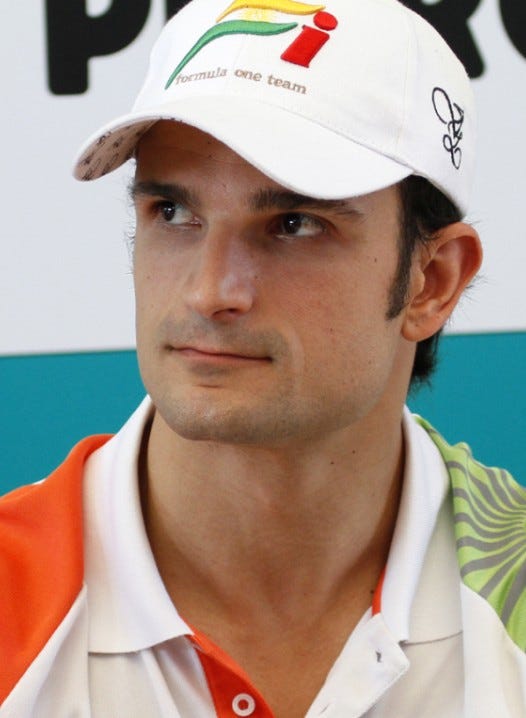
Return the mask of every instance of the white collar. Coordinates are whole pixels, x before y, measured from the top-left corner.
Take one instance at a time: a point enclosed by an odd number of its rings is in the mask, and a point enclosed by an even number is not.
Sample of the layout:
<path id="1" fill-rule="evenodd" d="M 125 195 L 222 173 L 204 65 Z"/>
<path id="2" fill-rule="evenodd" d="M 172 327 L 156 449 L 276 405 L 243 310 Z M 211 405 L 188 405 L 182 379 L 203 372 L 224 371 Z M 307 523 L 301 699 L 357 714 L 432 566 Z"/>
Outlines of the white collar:
<path id="1" fill-rule="evenodd" d="M 88 459 L 84 475 L 85 549 L 85 578 L 88 588 L 89 626 L 89 648 L 90 652 L 113 653 L 139 651 L 175 637 L 193 634 L 191 630 L 178 614 L 162 582 L 144 529 L 139 496 L 137 461 L 144 428 L 153 410 L 150 398 L 146 398 L 117 435 Z M 382 617 L 396 641 L 419 642 L 433 640 L 458 633 L 460 629 L 459 582 L 450 512 L 445 498 L 448 492 L 448 476 L 439 453 L 431 439 L 406 409 L 402 418 L 406 447 L 406 462 L 401 504 L 388 561 L 382 595 Z"/>
<path id="2" fill-rule="evenodd" d="M 402 418 L 406 452 L 403 490 L 396 524 L 387 564 L 382 596 L 382 615 L 388 627 L 399 642 L 407 641 L 413 643 L 439 639 L 459 632 L 461 628 L 459 571 L 456 556 L 454 529 L 449 497 L 449 477 L 443 460 L 435 444 L 406 407 Z"/>
<path id="3" fill-rule="evenodd" d="M 146 398 L 117 435 L 89 457 L 85 467 L 84 486 L 85 552 L 85 579 L 88 591 L 89 629 L 88 643 L 90 652 L 115 653 L 138 651 L 175 637 L 193 633 L 175 609 L 159 574 L 147 537 L 142 517 L 139 493 L 137 463 L 143 432 L 153 410 L 150 399 Z"/>

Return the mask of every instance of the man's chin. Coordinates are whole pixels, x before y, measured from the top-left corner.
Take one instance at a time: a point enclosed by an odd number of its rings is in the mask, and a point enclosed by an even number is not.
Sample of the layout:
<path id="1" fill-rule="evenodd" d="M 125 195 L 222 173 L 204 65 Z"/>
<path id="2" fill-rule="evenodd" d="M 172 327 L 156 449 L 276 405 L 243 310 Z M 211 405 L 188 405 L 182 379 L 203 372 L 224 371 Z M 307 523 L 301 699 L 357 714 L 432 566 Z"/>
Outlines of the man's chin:
<path id="1" fill-rule="evenodd" d="M 184 440 L 222 443 L 240 445 L 265 446 L 279 444 L 294 435 L 294 421 L 285 418 L 287 413 L 277 407 L 277 402 L 269 402 L 270 406 L 264 407 L 245 404 L 195 400 L 195 396 L 193 401 L 180 401 L 171 403 L 159 402 L 157 408 L 167 426 L 176 434 Z"/>

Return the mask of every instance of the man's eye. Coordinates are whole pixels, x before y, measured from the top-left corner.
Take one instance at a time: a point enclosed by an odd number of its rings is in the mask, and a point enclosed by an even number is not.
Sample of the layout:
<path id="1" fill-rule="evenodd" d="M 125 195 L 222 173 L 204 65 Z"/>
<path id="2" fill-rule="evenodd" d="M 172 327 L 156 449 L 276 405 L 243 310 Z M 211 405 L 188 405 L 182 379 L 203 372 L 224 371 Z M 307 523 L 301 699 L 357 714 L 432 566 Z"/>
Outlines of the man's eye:
<path id="1" fill-rule="evenodd" d="M 159 203 L 158 206 L 158 212 L 163 221 L 172 225 L 193 225 L 198 223 L 196 217 L 188 208 L 181 204 L 166 200 Z"/>
<path id="2" fill-rule="evenodd" d="M 280 216 L 276 229 L 276 234 L 288 237 L 313 237 L 323 232 L 324 226 L 320 221 L 313 217 L 302 213 L 288 213 Z"/>

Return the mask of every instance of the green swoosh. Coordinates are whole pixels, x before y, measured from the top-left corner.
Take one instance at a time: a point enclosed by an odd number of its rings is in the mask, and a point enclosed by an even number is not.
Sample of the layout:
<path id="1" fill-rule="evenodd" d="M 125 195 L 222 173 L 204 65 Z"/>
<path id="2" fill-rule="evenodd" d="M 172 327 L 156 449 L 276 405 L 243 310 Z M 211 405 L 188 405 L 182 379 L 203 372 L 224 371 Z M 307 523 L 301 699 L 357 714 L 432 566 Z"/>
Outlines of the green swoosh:
<path id="1" fill-rule="evenodd" d="M 204 46 L 213 40 L 226 35 L 235 34 L 270 35 L 283 33 L 295 28 L 298 23 L 272 23 L 259 21 L 235 20 L 233 21 L 227 21 L 214 26 L 204 33 L 182 60 L 175 69 L 165 85 L 165 90 L 168 89 L 174 80 L 184 67 Z"/>

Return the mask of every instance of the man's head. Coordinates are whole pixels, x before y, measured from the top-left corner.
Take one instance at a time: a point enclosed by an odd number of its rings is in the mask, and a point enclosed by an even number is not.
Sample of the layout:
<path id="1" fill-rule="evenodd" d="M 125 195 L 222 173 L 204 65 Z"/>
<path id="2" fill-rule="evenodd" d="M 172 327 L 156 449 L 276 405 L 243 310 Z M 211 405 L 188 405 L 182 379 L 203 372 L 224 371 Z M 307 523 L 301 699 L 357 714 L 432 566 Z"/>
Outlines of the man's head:
<path id="1" fill-rule="evenodd" d="M 77 178 L 92 179 L 114 169 L 131 156 L 137 157 L 135 276 L 138 312 L 138 346 L 144 380 L 158 408 L 173 420 L 173 428 L 192 438 L 250 441 L 252 428 L 271 440 L 297 429 L 304 436 L 343 425 L 380 405 L 404 401 L 418 344 L 413 378 L 423 379 L 435 338 L 480 262 L 480 246 L 473 230 L 456 222 L 466 208 L 473 163 L 473 108 L 469 83 L 460 63 L 430 26 L 394 0 L 333 0 L 330 7 L 279 0 L 235 0 L 228 8 L 215 0 L 194 0 L 169 23 L 153 52 L 148 77 L 132 112 L 105 127 L 82 151 L 76 169 Z"/>
<path id="2" fill-rule="evenodd" d="M 180 435 L 190 439 L 278 445 L 284 441 L 307 440 L 340 431 L 366 417 L 399 411 L 409 384 L 415 343 L 435 334 L 449 315 L 467 281 L 478 267 L 479 247 L 475 232 L 461 222 L 449 225 L 427 242 L 418 242 L 409 257 L 410 271 L 400 279 L 402 197 L 399 184 L 351 199 L 321 200 L 291 191 L 267 177 L 219 141 L 190 126 L 160 121 L 142 138 L 137 151 L 137 170 L 132 192 L 137 216 L 134 277 L 137 301 L 137 339 L 142 377 L 164 421 Z M 393 316 L 393 297 L 400 280 L 404 284 L 402 304 Z"/>

